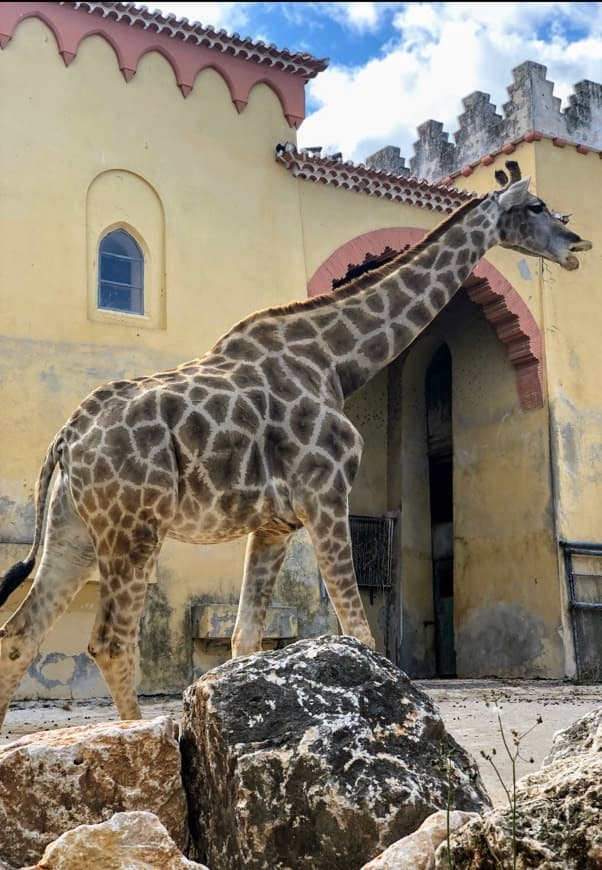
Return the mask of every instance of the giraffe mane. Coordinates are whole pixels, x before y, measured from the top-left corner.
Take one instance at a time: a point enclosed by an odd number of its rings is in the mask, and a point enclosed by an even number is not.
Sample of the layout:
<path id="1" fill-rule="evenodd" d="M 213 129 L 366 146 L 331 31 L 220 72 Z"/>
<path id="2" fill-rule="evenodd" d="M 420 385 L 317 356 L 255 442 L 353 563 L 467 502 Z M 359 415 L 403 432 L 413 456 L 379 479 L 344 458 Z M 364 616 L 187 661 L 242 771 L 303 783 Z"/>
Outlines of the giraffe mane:
<path id="1" fill-rule="evenodd" d="M 326 293 L 305 300 L 292 302 L 284 305 L 271 307 L 257 311 L 236 324 L 223 338 L 228 337 L 231 333 L 249 325 L 260 319 L 309 311 L 332 304 L 334 302 L 352 295 L 381 281 L 402 266 L 410 262 L 424 250 L 428 245 L 437 240 L 461 217 L 482 203 L 487 195 L 473 198 L 463 204 L 451 214 L 447 216 L 438 224 L 420 241 L 411 247 L 396 254 L 388 261 L 350 280 L 330 293 Z"/>

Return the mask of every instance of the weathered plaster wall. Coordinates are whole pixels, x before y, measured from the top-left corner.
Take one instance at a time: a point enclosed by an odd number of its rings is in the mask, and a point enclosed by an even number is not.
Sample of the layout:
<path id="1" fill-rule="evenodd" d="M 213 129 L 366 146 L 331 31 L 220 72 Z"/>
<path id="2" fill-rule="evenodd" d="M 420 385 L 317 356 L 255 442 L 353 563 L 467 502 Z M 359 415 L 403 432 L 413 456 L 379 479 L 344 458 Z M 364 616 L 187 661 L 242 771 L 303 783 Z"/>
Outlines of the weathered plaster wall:
<path id="1" fill-rule="evenodd" d="M 186 101 L 174 87 L 172 67 L 156 52 L 142 58 L 135 76 L 126 86 L 108 44 L 100 37 L 89 37 L 66 70 L 49 31 L 38 19 L 22 23 L 0 58 L 0 95 L 7 122 L 0 147 L 4 178 L 0 219 L 3 242 L 13 255 L 0 261 L 2 304 L 0 400 L 9 420 L 2 432 L 0 477 L 2 498 L 1 539 L 13 543 L 30 541 L 33 521 L 33 484 L 48 442 L 73 409 L 92 388 L 106 380 L 164 369 L 205 351 L 234 322 L 259 308 L 305 298 L 307 279 L 327 255 L 348 238 L 373 227 L 400 224 L 432 226 L 441 216 L 362 195 L 302 184 L 274 163 L 274 144 L 292 137 L 277 97 L 265 86 L 254 87 L 244 112 L 237 114 L 224 81 L 212 70 L 203 71 Z M 140 689 L 164 692 L 187 684 L 191 674 L 224 660 L 226 645 L 205 645 L 191 637 L 190 607 L 204 603 L 237 604 L 244 556 L 245 540 L 228 545 L 202 547 L 166 542 L 141 625 Z M 98 592 L 92 581 L 41 646 L 39 664 L 19 687 L 20 697 L 103 694 L 107 691 L 85 654 Z M 155 317 L 146 320 L 94 311 L 95 236 L 115 220 L 139 230 L 151 272 Z M 353 494 L 352 510 L 375 515 L 386 511 L 386 380 L 381 377 L 349 407 L 366 441 L 364 459 Z M 302 635 L 337 631 L 337 622 L 320 584 L 313 552 L 303 532 L 294 539 L 274 600 L 298 607 Z M 366 595 L 367 613 L 380 639 L 383 635 L 385 599 L 377 594 L 373 607 Z M 28 550 L 0 544 L 3 569 Z M 20 598 L 17 594 L 0 615 L 4 621 Z M 39 676 L 51 667 L 54 681 Z"/>
<path id="2" fill-rule="evenodd" d="M 252 89 L 246 109 L 238 115 L 223 79 L 212 70 L 203 71 L 186 101 L 175 87 L 173 70 L 158 53 L 147 54 L 126 86 L 109 45 L 99 36 L 87 38 L 70 67 L 66 69 L 49 30 L 38 19 L 22 22 L 0 59 L 0 97 L 4 120 L 0 156 L 3 172 L 0 232 L 5 255 L 0 260 L 2 322 L 0 328 L 0 401 L 4 410 L 0 445 L 1 541 L 31 541 L 33 517 L 32 488 L 49 440 L 84 396 L 103 380 L 158 371 L 205 352 L 231 324 L 257 308 L 305 297 L 306 286 L 297 191 L 286 174 L 274 167 L 273 145 L 292 136 L 277 96 L 262 84 Z M 225 602 L 238 600 L 245 541 L 213 548 L 166 544 L 142 625 L 142 689 L 161 692 L 187 683 L 192 669 L 192 645 L 186 624 L 188 605 L 202 595 Z M 115 221 L 128 221 L 144 235 L 152 267 L 163 263 L 153 287 L 162 315 L 155 324 L 121 316 L 88 317 L 89 287 L 96 270 L 86 237 L 109 220 L 107 197 L 89 199 L 94 182 L 111 170 L 118 190 L 120 173 L 128 185 L 127 195 L 115 203 Z M 85 653 L 98 593 L 94 581 L 82 592 L 42 646 L 39 662 L 20 686 L 20 696 L 105 694 L 105 687 Z M 27 550 L 0 544 L 2 570 Z M 20 598 L 15 595 L 0 615 L 3 622 Z M 159 218 L 148 221 L 154 195 Z M 322 628 L 330 624 L 325 610 Z"/>
<path id="3" fill-rule="evenodd" d="M 581 257 L 580 269 L 573 272 L 562 272 L 553 266 L 545 266 L 542 277 L 543 325 L 546 349 L 546 370 L 549 394 L 558 537 L 565 540 L 602 542 L 602 391 L 600 385 L 602 358 L 599 323 L 602 306 L 602 242 L 600 228 L 600 203 L 602 199 L 602 173 L 599 154 L 580 155 L 569 149 L 558 149 L 548 142 L 542 142 L 537 155 L 538 193 L 565 213 L 573 215 L 570 225 L 576 232 L 593 241 L 594 249 Z"/>
<path id="4" fill-rule="evenodd" d="M 559 591 L 553 529 L 546 411 L 520 411 L 512 369 L 497 337 L 476 306 L 461 292 L 408 352 L 401 373 L 400 447 L 402 514 L 401 586 L 403 615 L 401 661 L 410 674 L 425 676 L 434 674 L 434 639 L 430 524 L 424 405 L 424 376 L 433 353 L 445 341 L 452 355 L 452 382 L 454 473 L 454 617 L 458 676 L 562 676 L 563 668 Z"/>
<path id="5" fill-rule="evenodd" d="M 346 405 L 346 411 L 364 439 L 364 448 L 359 470 L 350 496 L 350 513 L 368 516 L 383 516 L 388 510 L 387 418 L 387 373 L 384 369 L 361 390 L 349 399 Z M 377 643 L 378 651 L 385 653 L 385 645 L 387 610 L 387 596 L 382 592 L 374 591 L 371 596 L 369 590 L 362 589 L 361 594 L 366 615 Z"/>
<path id="6" fill-rule="evenodd" d="M 390 226 L 433 227 L 442 214 L 296 179 L 274 162 L 274 145 L 292 137 L 277 96 L 262 84 L 253 89 L 244 112 L 237 114 L 225 83 L 214 70 L 203 71 L 186 101 L 174 87 L 173 70 L 157 52 L 144 56 L 133 79 L 126 86 L 109 45 L 98 36 L 88 38 L 66 70 L 47 29 L 39 20 L 27 20 L 0 56 L 0 98 L 5 119 L 0 154 L 3 170 L 0 232 L 9 257 L 1 257 L 0 397 L 5 422 L 0 434 L 1 560 L 3 569 L 27 550 L 17 544 L 31 537 L 33 483 L 48 441 L 87 392 L 105 379 L 162 369 L 202 353 L 237 320 L 258 308 L 304 298 L 308 279 L 334 250 L 361 233 Z M 599 159 L 542 142 L 519 144 L 513 156 L 555 208 L 575 212 L 575 229 L 596 243 L 579 272 L 570 274 L 498 247 L 487 258 L 512 284 L 546 334 L 545 377 L 551 400 L 553 454 L 548 456 L 548 410 L 520 412 L 513 370 L 503 347 L 480 313 L 466 302 L 455 304 L 431 327 L 430 339 L 448 341 L 454 362 L 455 446 L 458 669 L 463 674 L 562 675 L 557 553 L 552 543 L 555 522 L 563 535 L 601 540 L 599 489 L 599 348 L 595 312 L 599 297 Z M 421 350 L 417 344 L 405 360 L 401 401 L 382 374 L 349 403 L 349 411 L 366 440 L 364 459 L 352 496 L 352 511 L 377 515 L 403 504 L 401 559 L 404 657 L 416 671 L 432 671 L 432 643 L 423 629 L 431 607 L 430 546 L 424 525 L 424 460 L 420 453 Z M 161 692 L 184 685 L 193 673 L 221 660 L 225 651 L 202 649 L 189 628 L 190 605 L 204 602 L 237 604 L 245 541 L 213 548 L 166 543 L 144 617 L 141 638 L 141 688 Z M 151 201 L 155 216 L 145 231 L 153 270 L 158 316 L 152 323 L 88 315 L 95 266 L 90 239 L 106 219 L 95 182 L 108 171 L 127 179 L 128 193 L 117 219 L 134 223 Z M 21 687 L 21 696 L 94 695 L 105 688 L 84 653 L 95 607 L 96 583 L 89 583 L 43 645 L 39 660 Z M 299 607 L 303 634 L 336 631 L 336 621 L 320 587 L 313 553 L 303 532 L 295 538 L 274 600 Z M 506 158 L 502 156 L 454 183 L 481 193 L 493 187 L 493 172 Z M 365 595 L 368 616 L 383 650 L 389 604 L 378 594 L 372 606 Z M 400 401 L 401 429 L 393 431 L 383 409 Z"/>

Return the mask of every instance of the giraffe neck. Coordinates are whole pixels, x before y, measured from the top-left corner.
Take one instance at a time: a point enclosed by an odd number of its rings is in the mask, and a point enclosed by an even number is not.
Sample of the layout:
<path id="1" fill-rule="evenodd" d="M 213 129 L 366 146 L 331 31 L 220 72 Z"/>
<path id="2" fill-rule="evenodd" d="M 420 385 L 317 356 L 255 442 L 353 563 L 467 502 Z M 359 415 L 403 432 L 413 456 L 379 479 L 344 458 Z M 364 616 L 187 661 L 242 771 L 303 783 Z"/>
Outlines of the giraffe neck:
<path id="1" fill-rule="evenodd" d="M 357 390 L 394 359 L 415 339 L 445 306 L 471 273 L 484 253 L 498 241 L 493 213 L 495 206 L 488 198 L 468 202 L 436 228 L 414 249 L 398 256 L 380 269 L 365 274 L 335 293 L 331 302 L 311 312 L 311 322 L 320 327 L 322 342 L 328 347 L 345 399 Z"/>

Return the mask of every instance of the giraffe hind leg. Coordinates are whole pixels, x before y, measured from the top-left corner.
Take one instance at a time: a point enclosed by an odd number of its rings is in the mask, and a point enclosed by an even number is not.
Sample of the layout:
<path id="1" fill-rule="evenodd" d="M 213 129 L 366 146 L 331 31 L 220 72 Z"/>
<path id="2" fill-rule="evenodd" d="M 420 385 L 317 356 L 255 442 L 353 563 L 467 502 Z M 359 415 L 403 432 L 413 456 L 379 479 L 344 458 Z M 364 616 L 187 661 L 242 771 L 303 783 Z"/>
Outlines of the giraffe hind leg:
<path id="1" fill-rule="evenodd" d="M 0 728 L 17 685 L 34 659 L 44 638 L 92 572 L 96 561 L 93 546 L 85 526 L 73 507 L 63 475 L 57 478 L 49 504 L 44 548 L 39 567 L 33 583 L 27 595 L 14 613 L 0 630 Z"/>
<path id="2" fill-rule="evenodd" d="M 261 650 L 263 633 L 267 611 L 277 576 L 285 556 L 292 533 L 276 534 L 258 531 L 249 535 L 246 554 L 242 588 L 236 622 L 232 638 L 232 652 L 234 658 Z"/>
<path id="3" fill-rule="evenodd" d="M 87 651 L 95 661 L 111 693 L 121 719 L 136 719 L 141 718 L 136 689 L 136 660 L 139 624 L 144 604 L 147 585 L 160 548 L 160 542 L 155 527 L 150 524 L 139 528 L 143 542 L 129 553 L 117 556 L 114 552 L 99 552 L 100 587 L 100 602 Z"/>

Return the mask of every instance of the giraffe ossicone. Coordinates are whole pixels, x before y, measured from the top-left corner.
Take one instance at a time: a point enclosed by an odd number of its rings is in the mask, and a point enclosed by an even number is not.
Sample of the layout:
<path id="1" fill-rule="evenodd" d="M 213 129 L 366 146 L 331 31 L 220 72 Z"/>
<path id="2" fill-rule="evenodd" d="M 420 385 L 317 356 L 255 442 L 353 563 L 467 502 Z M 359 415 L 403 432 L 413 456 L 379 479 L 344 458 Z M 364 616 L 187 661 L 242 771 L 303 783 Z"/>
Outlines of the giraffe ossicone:
<path id="1" fill-rule="evenodd" d="M 460 287 L 489 248 L 498 244 L 544 258 L 571 270 L 579 264 L 574 253 L 591 248 L 515 176 L 506 188 L 466 202 L 414 247 L 328 295 L 257 312 L 233 327 L 207 354 L 167 372 L 111 382 L 94 390 L 77 408 L 50 444 L 37 483 L 35 532 L 30 554 L 6 573 L 0 583 L 0 607 L 32 571 L 43 539 L 43 551 L 37 574 L 25 599 L 0 631 L 0 725 L 19 681 L 33 660 L 45 635 L 96 566 L 100 576 L 100 601 L 88 649 L 103 674 L 122 719 L 140 717 L 134 675 L 138 627 L 149 578 L 165 537 L 193 543 L 217 543 L 248 536 L 240 602 L 232 642 L 234 656 L 261 650 L 263 627 L 274 584 L 293 531 L 305 525 L 315 549 L 319 568 L 344 633 L 374 646 L 354 574 L 348 519 L 348 498 L 361 457 L 363 438 L 344 413 L 344 401 L 397 356 L 422 332 Z M 48 500 L 45 532 L 42 517 Z"/>

